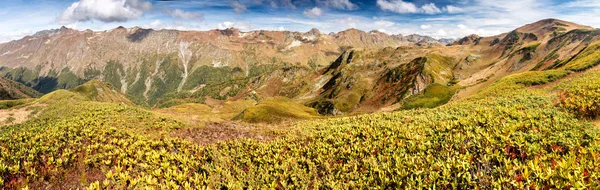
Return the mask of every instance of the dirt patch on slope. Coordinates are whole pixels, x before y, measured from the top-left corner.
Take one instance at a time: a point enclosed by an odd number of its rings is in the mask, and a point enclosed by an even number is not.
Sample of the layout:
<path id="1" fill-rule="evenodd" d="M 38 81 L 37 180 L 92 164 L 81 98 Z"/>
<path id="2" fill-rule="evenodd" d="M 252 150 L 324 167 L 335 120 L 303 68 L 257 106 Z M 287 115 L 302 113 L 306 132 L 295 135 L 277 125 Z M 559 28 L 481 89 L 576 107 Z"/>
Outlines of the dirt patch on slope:
<path id="1" fill-rule="evenodd" d="M 24 122 L 31 118 L 32 118 L 38 113 L 41 108 L 45 107 L 45 105 L 41 104 L 34 104 L 36 105 L 32 105 L 20 108 L 4 110 L 0 110 L 0 127 L 10 125 L 19 124 Z"/>

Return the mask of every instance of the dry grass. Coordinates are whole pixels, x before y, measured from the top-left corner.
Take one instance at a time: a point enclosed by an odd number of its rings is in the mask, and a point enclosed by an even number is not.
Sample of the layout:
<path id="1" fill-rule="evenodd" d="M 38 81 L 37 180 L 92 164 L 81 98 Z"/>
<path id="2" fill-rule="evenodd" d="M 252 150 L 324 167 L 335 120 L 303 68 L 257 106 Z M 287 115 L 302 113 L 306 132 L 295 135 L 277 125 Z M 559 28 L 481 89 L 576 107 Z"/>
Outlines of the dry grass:
<path id="1" fill-rule="evenodd" d="M 207 101 L 207 104 L 189 103 L 171 107 L 167 108 L 154 110 L 155 112 L 170 116 L 179 120 L 185 121 L 189 124 L 193 126 L 204 126 L 208 123 L 228 121 L 238 115 L 244 110 L 256 104 L 253 100 L 220 101 L 213 100 L 215 101 Z"/>
<path id="2" fill-rule="evenodd" d="M 24 122 L 36 116 L 41 108 L 45 107 L 47 105 L 41 104 L 34 104 L 27 106 L 13 109 L 1 110 L 0 111 L 0 127 L 10 125 L 19 124 Z"/>

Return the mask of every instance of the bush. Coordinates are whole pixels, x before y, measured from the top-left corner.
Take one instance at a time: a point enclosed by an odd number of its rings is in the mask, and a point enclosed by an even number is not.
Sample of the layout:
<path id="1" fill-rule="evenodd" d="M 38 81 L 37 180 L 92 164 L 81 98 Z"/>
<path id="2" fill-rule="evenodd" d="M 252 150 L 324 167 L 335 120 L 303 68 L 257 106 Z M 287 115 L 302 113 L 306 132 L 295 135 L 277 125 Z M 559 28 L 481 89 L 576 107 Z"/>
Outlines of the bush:
<path id="1" fill-rule="evenodd" d="M 600 71 L 594 71 L 585 74 L 581 76 L 562 83 L 558 87 L 560 91 L 560 96 L 558 100 L 558 106 L 567 109 L 574 113 L 578 116 L 584 118 L 598 118 L 600 115 Z"/>

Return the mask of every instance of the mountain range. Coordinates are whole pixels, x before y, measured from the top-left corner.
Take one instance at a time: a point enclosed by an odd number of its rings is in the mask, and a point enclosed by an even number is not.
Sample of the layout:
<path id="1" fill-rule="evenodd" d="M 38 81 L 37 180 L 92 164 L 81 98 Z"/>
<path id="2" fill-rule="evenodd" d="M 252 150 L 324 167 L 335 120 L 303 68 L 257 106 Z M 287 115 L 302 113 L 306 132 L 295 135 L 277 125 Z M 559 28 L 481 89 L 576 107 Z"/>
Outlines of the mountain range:
<path id="1" fill-rule="evenodd" d="M 34 35 L 0 45 L 0 65 L 5 66 L 0 72 L 1 76 L 23 83 L 42 93 L 48 93 L 58 89 L 70 89 L 90 80 L 100 80 L 110 83 L 137 104 L 146 107 L 167 107 L 192 102 L 203 103 L 208 99 L 227 100 L 250 99 L 257 101 L 276 96 L 283 96 L 317 109 L 321 114 L 340 114 L 374 112 L 398 109 L 416 100 L 429 88 L 436 88 L 444 92 L 435 105 L 467 97 L 506 75 L 532 70 L 543 70 L 561 67 L 568 61 L 585 49 L 591 48 L 598 39 L 598 30 L 590 27 L 555 19 L 545 19 L 496 36 L 482 37 L 471 35 L 455 41 L 416 35 L 390 35 L 376 31 L 367 32 L 351 29 L 336 33 L 322 34 L 317 28 L 304 33 L 284 31 L 258 31 L 242 32 L 233 28 L 222 30 L 198 31 L 159 30 L 119 27 L 112 30 L 97 32 L 89 30 L 81 31 L 65 28 L 38 32 Z"/>

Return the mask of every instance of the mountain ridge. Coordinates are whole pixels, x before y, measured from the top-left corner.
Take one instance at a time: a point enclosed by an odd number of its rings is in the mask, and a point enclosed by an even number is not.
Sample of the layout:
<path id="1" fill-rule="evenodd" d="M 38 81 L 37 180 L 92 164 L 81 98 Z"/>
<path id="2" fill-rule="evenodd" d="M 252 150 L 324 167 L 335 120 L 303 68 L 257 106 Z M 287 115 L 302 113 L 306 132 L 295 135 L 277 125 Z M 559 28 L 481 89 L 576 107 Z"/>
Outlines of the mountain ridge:
<path id="1" fill-rule="evenodd" d="M 397 107 L 418 96 L 433 84 L 436 89 L 454 94 L 453 100 L 464 98 L 504 76 L 530 70 L 542 70 L 563 65 L 550 62 L 565 62 L 598 38 L 591 27 L 554 19 L 545 19 L 496 36 L 482 37 L 471 35 L 446 46 L 437 43 L 433 38 L 416 35 L 390 35 L 377 31 L 367 32 L 355 29 L 348 29 L 337 33 L 325 34 L 314 28 L 306 32 L 274 31 L 263 30 L 244 32 L 234 28 L 204 31 L 153 30 L 138 27 L 130 28 L 119 27 L 101 32 L 81 31 L 65 28 L 44 32 L 36 36 L 28 36 L 19 41 L 0 45 L 0 64 L 14 67 L 0 71 L 0 76 L 10 76 L 12 80 L 19 81 L 45 93 L 58 89 L 71 89 L 88 80 L 99 80 L 108 82 L 139 105 L 160 107 L 189 102 L 202 103 L 207 97 L 220 100 L 235 99 L 252 99 L 257 101 L 275 96 L 283 96 L 310 106 L 325 114 L 344 114 L 352 112 L 370 112 Z M 426 60 L 412 68 L 405 65 L 418 60 Z M 393 95 L 381 93 L 393 90 Z"/>

